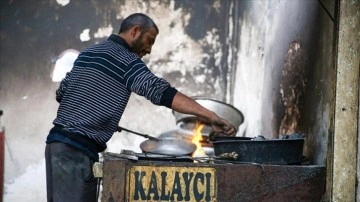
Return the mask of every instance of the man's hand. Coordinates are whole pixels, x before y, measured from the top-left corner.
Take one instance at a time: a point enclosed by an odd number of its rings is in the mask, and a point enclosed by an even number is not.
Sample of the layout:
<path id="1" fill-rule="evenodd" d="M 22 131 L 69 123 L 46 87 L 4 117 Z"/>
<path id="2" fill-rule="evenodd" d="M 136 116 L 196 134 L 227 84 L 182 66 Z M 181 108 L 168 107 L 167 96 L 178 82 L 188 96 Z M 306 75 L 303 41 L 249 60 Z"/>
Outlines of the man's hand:
<path id="1" fill-rule="evenodd" d="M 222 133 L 229 136 L 235 136 L 236 134 L 236 130 L 228 121 L 217 116 L 217 118 L 211 122 L 211 126 L 213 130 L 214 133 Z"/>

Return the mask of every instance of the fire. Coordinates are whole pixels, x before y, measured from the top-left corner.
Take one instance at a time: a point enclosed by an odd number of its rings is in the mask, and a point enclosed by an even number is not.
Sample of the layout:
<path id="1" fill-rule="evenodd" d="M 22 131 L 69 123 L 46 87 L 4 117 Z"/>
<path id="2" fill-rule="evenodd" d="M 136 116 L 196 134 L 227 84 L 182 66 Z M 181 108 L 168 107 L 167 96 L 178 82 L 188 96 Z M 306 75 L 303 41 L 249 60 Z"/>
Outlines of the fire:
<path id="1" fill-rule="evenodd" d="M 204 128 L 204 125 L 199 123 L 196 123 L 195 128 L 193 132 L 194 132 L 194 137 L 192 139 L 192 143 L 194 143 L 195 144 L 197 148 L 195 152 L 194 152 L 192 156 L 195 157 L 197 157 L 206 156 L 205 152 L 201 145 L 200 141 L 203 139 L 202 136 L 201 130 Z"/>

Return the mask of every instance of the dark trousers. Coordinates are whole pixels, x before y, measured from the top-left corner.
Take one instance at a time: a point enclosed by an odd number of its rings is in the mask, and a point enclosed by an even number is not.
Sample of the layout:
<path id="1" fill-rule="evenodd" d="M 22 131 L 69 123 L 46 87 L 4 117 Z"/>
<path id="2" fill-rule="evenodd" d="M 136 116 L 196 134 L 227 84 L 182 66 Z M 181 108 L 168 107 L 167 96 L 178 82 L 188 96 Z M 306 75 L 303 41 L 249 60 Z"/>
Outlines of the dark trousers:
<path id="1" fill-rule="evenodd" d="M 82 152 L 75 148 L 60 142 L 55 142 L 46 145 L 45 153 L 46 165 L 47 198 L 47 202 L 96 202 L 97 186 L 97 178 L 94 178 L 92 168 L 94 161 Z"/>

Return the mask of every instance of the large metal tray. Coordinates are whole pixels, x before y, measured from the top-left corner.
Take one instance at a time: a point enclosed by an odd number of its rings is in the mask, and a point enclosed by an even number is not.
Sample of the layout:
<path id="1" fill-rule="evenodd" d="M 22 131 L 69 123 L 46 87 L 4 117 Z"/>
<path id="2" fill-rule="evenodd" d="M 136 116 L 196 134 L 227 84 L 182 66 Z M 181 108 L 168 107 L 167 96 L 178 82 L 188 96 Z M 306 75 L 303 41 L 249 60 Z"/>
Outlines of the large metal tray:
<path id="1" fill-rule="evenodd" d="M 262 164 L 268 164 L 291 165 L 300 165 L 302 161 L 302 155 L 303 151 L 304 139 L 285 139 L 263 140 L 233 140 L 217 140 L 212 142 L 214 147 L 214 152 L 216 156 L 226 153 L 236 152 L 238 156 L 237 161 L 246 162 L 250 162 Z"/>

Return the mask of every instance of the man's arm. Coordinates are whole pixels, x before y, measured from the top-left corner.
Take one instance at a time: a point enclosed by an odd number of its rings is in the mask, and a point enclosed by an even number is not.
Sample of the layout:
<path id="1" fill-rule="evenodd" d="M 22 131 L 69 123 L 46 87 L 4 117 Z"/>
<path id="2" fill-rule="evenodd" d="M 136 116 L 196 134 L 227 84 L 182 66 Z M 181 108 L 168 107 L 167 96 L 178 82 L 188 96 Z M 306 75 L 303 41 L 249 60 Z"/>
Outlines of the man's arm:
<path id="1" fill-rule="evenodd" d="M 185 95 L 180 92 L 177 92 L 174 97 L 172 103 L 171 108 L 176 111 L 180 113 L 189 114 L 199 117 L 205 122 L 210 124 L 215 133 L 224 133 L 228 135 L 232 136 L 236 135 L 236 131 L 234 127 L 226 120 L 220 117 L 215 113 L 205 108 L 191 98 Z"/>
<path id="2" fill-rule="evenodd" d="M 56 100 L 59 104 L 60 103 L 67 89 L 68 83 L 70 79 L 71 73 L 72 72 L 68 72 L 65 77 L 61 82 L 58 89 L 56 91 Z"/>

